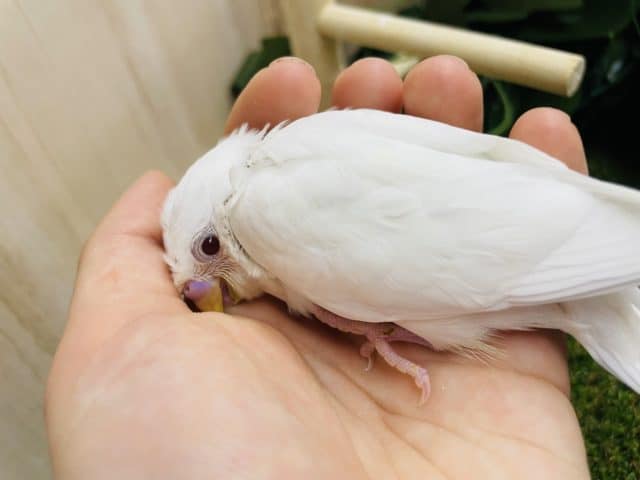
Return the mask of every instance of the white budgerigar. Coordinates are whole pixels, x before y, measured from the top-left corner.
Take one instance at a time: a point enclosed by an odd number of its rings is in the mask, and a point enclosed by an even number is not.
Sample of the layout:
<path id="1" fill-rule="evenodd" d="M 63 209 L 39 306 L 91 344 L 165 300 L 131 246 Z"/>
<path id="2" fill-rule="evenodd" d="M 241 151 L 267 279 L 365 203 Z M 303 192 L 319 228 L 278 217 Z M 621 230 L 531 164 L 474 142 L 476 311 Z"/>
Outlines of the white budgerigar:
<path id="1" fill-rule="evenodd" d="M 267 293 L 284 300 L 291 310 L 367 338 L 360 352 L 366 357 L 377 351 L 387 362 L 413 377 L 426 399 L 429 390 L 427 369 L 396 354 L 390 343 L 398 341 L 420 342 L 435 349 L 465 352 L 490 350 L 490 338 L 496 331 L 541 328 L 560 329 L 574 336 L 602 366 L 640 393 L 640 192 L 577 174 L 557 160 L 521 142 L 469 131 L 419 118 L 365 109 L 322 112 L 264 132 L 240 128 L 196 162 L 167 198 L 162 217 L 166 255 L 177 288 L 202 309 L 220 309 L 223 296 L 243 301 Z"/>

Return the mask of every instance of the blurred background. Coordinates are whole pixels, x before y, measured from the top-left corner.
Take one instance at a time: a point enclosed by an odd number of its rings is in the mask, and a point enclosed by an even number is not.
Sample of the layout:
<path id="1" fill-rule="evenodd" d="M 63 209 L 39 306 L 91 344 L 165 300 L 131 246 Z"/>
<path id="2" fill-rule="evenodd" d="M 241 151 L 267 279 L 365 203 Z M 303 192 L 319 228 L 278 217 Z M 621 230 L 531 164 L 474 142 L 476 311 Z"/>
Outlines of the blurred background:
<path id="1" fill-rule="evenodd" d="M 50 362 L 63 329 L 79 251 L 93 227 L 127 185 L 148 168 L 160 168 L 177 179 L 187 166 L 217 141 L 233 98 L 260 66 L 290 51 L 277 0 L 69 0 L 48 3 L 37 0 L 4 0 L 0 10 L 0 479 L 50 479 L 42 411 L 42 396 Z M 592 175 L 638 187 L 640 179 L 635 140 L 640 81 L 640 31 L 635 0 L 354 0 L 345 2 L 556 47 L 586 55 L 588 66 L 581 90 L 567 99 L 483 77 L 487 131 L 505 135 L 519 114 L 532 106 L 551 105 L 568 111 L 584 136 Z M 640 479 L 640 399 L 595 366 L 582 350 L 571 343 L 573 398 L 586 437 L 593 478 Z M 351 47 L 347 49 L 349 61 L 371 54 L 398 60 L 392 53 Z"/>

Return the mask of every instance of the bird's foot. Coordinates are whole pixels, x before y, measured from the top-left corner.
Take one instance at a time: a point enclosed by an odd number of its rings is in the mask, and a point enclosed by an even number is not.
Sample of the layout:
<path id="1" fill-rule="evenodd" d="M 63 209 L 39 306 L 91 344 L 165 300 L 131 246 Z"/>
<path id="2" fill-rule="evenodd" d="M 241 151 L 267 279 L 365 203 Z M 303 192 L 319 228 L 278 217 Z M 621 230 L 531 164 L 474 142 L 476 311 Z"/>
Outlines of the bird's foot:
<path id="1" fill-rule="evenodd" d="M 387 343 L 398 342 L 412 343 L 432 348 L 431 343 L 415 334 L 395 324 L 366 324 L 364 325 L 369 325 L 370 329 L 361 333 L 368 337 L 371 335 L 386 340 Z M 363 370 L 370 371 L 373 365 L 373 354 L 376 350 L 374 343 L 368 339 L 360 348 L 360 354 L 368 360 L 367 367 Z"/>
<path id="2" fill-rule="evenodd" d="M 360 348 L 360 355 L 366 358 L 368 362 L 366 368 L 363 370 L 367 372 L 370 371 L 373 365 L 374 354 L 375 350 L 375 344 L 370 341 L 365 341 Z"/>
<path id="3" fill-rule="evenodd" d="M 381 338 L 369 338 L 367 344 L 372 344 L 377 352 L 387 363 L 401 372 L 410 375 L 414 380 L 416 384 L 421 390 L 421 396 L 419 401 L 419 405 L 424 404 L 430 395 L 430 379 L 426 369 L 399 355 L 392 347 L 387 339 Z"/>
<path id="4" fill-rule="evenodd" d="M 360 347 L 360 354 L 369 361 L 364 371 L 371 370 L 373 363 L 373 355 L 376 351 L 387 363 L 403 373 L 410 375 L 421 390 L 420 406 L 427 401 L 430 393 L 430 382 L 428 373 L 426 369 L 399 355 L 391 346 L 391 342 L 406 342 L 432 347 L 428 341 L 399 326 L 392 323 L 374 323 L 355 321 L 341 317 L 317 306 L 313 314 L 322 322 L 341 331 L 365 336 L 368 340 Z"/>

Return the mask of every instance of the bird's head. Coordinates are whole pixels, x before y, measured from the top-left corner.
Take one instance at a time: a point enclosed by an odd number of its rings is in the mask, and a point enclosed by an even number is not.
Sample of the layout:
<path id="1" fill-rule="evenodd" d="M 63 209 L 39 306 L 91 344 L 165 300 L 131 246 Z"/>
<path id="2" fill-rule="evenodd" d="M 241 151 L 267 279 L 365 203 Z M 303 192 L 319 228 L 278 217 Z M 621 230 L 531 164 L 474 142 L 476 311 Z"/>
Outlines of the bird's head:
<path id="1" fill-rule="evenodd" d="M 165 252 L 165 259 L 171 270 L 175 286 L 181 294 L 203 311 L 211 310 L 222 311 L 225 304 L 255 297 L 262 293 L 256 281 L 248 273 L 242 262 L 244 254 L 230 230 L 226 214 L 225 203 L 233 193 L 229 175 L 233 167 L 246 161 L 251 150 L 262 137 L 261 133 L 243 128 L 226 138 L 191 166 L 177 185 L 168 195 L 164 205 L 161 219 Z"/>

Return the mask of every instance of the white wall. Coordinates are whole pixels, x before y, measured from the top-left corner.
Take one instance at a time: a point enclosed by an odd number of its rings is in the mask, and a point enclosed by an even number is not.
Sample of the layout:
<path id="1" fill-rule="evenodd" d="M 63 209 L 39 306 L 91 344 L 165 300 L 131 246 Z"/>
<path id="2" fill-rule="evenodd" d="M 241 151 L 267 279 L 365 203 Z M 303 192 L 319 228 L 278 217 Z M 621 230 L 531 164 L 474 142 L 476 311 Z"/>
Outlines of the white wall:
<path id="1" fill-rule="evenodd" d="M 139 174 L 149 168 L 160 168 L 176 178 L 192 160 L 217 141 L 229 104 L 228 85 L 248 50 L 257 46 L 271 20 L 264 10 L 271 0 L 58 0 L 0 0 L 0 479 L 49 479 L 41 401 L 49 365 L 65 320 L 79 249 L 95 224 L 119 194 Z"/>

